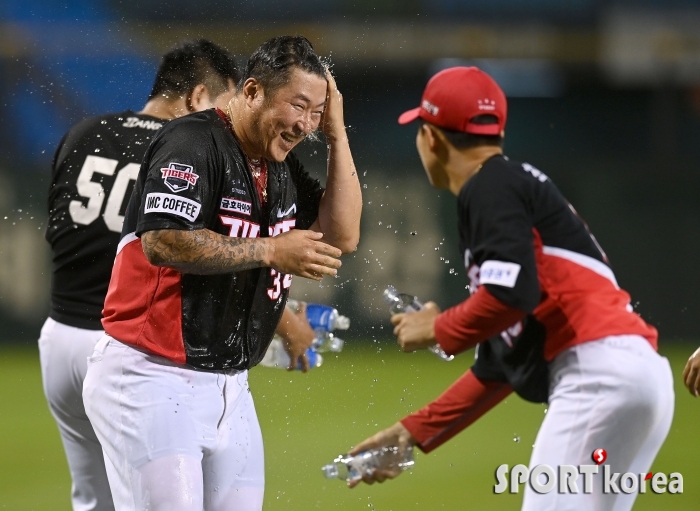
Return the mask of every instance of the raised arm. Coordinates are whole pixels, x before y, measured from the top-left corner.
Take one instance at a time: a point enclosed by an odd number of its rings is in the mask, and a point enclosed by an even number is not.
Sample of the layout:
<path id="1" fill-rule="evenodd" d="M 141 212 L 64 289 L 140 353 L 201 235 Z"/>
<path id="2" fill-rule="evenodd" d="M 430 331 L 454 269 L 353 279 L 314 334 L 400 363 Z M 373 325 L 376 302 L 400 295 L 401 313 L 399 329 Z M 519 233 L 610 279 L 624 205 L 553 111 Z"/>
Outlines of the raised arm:
<path id="1" fill-rule="evenodd" d="M 235 238 L 222 235 L 207 229 L 186 230 L 170 229 L 164 229 L 144 232 L 141 236 L 141 243 L 144 253 L 151 264 L 172 268 L 181 272 L 205 275 L 236 272 L 261 267 L 271 267 L 283 273 L 287 273 L 319 281 L 325 275 L 335 276 L 341 264 L 336 258 L 341 255 L 340 250 L 320 241 L 321 235 L 312 231 L 294 230 L 269 238 Z"/>
<path id="2" fill-rule="evenodd" d="M 310 229 L 323 233 L 325 242 L 341 249 L 344 254 L 356 250 L 360 234 L 360 221 L 362 206 L 361 188 L 352 156 L 344 123 L 343 100 L 332 75 L 328 71 L 328 97 L 322 124 L 322 129 L 328 143 L 328 169 L 325 193 L 320 202 L 318 219 Z"/>

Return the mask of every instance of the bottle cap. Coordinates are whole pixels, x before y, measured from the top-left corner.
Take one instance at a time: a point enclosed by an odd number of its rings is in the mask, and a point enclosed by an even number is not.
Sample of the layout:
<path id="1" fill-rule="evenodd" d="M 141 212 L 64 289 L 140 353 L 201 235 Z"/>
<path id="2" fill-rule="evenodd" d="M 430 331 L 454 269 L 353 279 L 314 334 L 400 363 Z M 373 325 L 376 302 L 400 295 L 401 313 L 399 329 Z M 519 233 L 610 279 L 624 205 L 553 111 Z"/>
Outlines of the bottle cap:
<path id="1" fill-rule="evenodd" d="M 322 470 L 326 478 L 337 478 L 339 474 L 338 468 L 337 468 L 335 464 L 327 464 L 322 467 Z"/>
<path id="2" fill-rule="evenodd" d="M 339 315 L 335 320 L 335 329 L 340 330 L 346 330 L 349 328 L 350 324 L 350 320 L 347 316 Z"/>

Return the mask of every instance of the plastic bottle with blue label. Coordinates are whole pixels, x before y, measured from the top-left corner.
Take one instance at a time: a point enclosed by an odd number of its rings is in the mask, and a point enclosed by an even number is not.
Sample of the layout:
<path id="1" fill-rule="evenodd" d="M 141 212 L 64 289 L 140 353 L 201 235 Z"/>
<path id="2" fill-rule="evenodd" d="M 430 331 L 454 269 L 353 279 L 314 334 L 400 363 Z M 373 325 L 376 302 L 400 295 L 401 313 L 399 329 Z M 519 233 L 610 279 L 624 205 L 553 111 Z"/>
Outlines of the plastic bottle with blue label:
<path id="1" fill-rule="evenodd" d="M 384 301 L 390 305 L 390 311 L 392 315 L 400 313 L 409 313 L 416 312 L 424 308 L 423 304 L 413 295 L 403 293 L 399 293 L 393 286 L 388 285 L 383 294 Z M 429 347 L 428 350 L 440 358 L 445 361 L 452 361 L 455 356 L 446 354 L 438 344 Z"/>
<path id="2" fill-rule="evenodd" d="M 350 321 L 347 317 L 340 315 L 336 309 L 327 305 L 315 304 L 305 304 L 307 320 L 316 335 L 311 346 L 306 353 L 310 368 L 318 367 L 324 362 L 321 353 L 326 352 L 341 352 L 345 341 L 334 335 L 333 330 L 345 330 L 349 328 Z M 281 337 L 275 335 L 260 365 L 285 369 L 289 367 L 290 359 L 284 347 Z M 290 298 L 286 304 L 293 312 L 298 312 L 304 303 Z M 298 364 L 297 369 L 301 370 L 301 364 Z"/>
<path id="3" fill-rule="evenodd" d="M 279 336 L 275 335 L 268 348 L 265 355 L 259 365 L 267 367 L 271 367 L 283 369 L 287 369 L 290 364 L 290 358 L 284 347 L 282 339 Z M 323 362 L 323 358 L 321 354 L 317 352 L 312 348 L 308 348 L 306 354 L 310 369 L 321 366 Z M 300 361 L 295 369 L 299 370 L 303 369 Z"/>
<path id="4" fill-rule="evenodd" d="M 354 456 L 346 455 L 348 454 L 338 456 L 333 462 L 322 467 L 322 470 L 326 478 L 335 478 L 343 480 L 347 482 L 358 481 L 366 474 L 370 475 L 375 470 L 389 470 L 396 469 L 403 471 L 410 469 L 414 465 L 413 452 L 413 447 L 409 445 L 402 454 L 397 446 L 390 446 L 362 452 Z"/>

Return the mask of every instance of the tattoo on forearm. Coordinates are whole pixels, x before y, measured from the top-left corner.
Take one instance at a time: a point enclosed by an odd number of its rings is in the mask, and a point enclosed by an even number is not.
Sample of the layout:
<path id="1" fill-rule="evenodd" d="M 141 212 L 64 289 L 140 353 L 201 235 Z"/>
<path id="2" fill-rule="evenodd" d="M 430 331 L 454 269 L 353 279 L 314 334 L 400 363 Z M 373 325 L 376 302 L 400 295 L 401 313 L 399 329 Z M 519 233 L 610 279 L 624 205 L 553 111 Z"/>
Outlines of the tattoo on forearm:
<path id="1" fill-rule="evenodd" d="M 233 238 L 224 236 L 207 229 L 200 229 L 193 231 L 166 229 L 167 230 L 149 231 L 142 234 L 141 241 L 144 252 L 150 262 L 155 265 L 169 267 L 185 273 L 189 273 L 206 275 L 236 272 L 264 266 L 265 255 L 268 248 L 268 240 L 260 238 Z"/>

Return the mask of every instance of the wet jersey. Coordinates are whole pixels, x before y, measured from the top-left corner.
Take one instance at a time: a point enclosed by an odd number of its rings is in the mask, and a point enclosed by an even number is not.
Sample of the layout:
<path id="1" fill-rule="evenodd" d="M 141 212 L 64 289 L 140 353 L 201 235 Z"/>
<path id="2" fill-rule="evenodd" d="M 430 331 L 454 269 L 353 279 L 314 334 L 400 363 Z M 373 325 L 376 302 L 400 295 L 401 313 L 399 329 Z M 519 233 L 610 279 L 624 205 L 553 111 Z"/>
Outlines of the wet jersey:
<path id="1" fill-rule="evenodd" d="M 527 313 L 523 319 L 477 347 L 477 359 L 472 371 L 480 379 L 507 381 L 525 400 L 546 402 L 548 393 L 547 363 L 565 349 L 581 343 L 613 335 L 636 334 L 646 338 L 656 349 L 657 332 L 633 312 L 628 294 L 620 288 L 604 253 L 585 224 L 547 176 L 530 164 L 513 162 L 500 155 L 487 160 L 480 171 L 463 186 L 458 198 L 460 248 L 470 281 L 470 289 L 473 294 L 481 286 L 502 303 Z"/>
<path id="2" fill-rule="evenodd" d="M 125 211 L 143 156 L 154 133 L 163 125 L 163 120 L 126 111 L 84 120 L 71 129 L 60 143 L 54 157 L 48 203 L 49 218 L 46 238 L 52 248 L 52 277 L 50 317 L 60 323 L 84 329 L 101 330 L 102 309 L 120 236 Z"/>
<path id="3" fill-rule="evenodd" d="M 197 275 L 151 265 L 143 252 L 139 236 L 146 231 L 165 229 L 192 230 L 205 228 L 226 236 L 248 238 L 274 236 L 294 228 L 308 229 L 316 220 L 323 190 L 318 181 L 310 177 L 291 152 L 283 163 L 267 162 L 267 203 L 261 204 L 246 158 L 232 132 L 214 109 L 173 120 L 155 136 L 145 156 L 127 212 L 105 304 L 103 324 L 106 332 L 117 340 L 152 352 L 177 362 L 208 370 L 247 369 L 257 364 L 263 357 L 280 319 L 292 278 L 267 267 L 225 274 Z"/>

